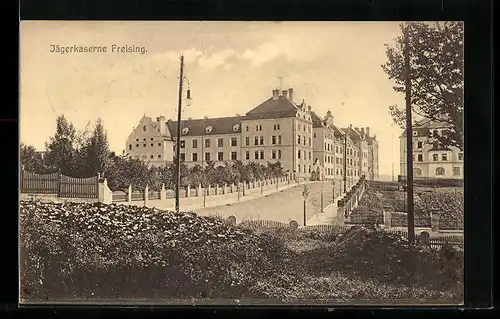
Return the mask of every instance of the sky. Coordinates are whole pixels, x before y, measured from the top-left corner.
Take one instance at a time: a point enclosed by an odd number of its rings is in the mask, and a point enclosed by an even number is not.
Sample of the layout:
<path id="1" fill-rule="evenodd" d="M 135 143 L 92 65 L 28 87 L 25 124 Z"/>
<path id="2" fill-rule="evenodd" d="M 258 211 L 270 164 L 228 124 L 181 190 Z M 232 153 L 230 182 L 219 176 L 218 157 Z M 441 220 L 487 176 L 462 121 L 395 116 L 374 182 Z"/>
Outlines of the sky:
<path id="1" fill-rule="evenodd" d="M 393 91 L 393 83 L 382 70 L 381 65 L 386 62 L 385 44 L 392 44 L 400 31 L 398 22 L 184 22 L 22 21 L 20 31 L 20 141 L 44 151 L 44 143 L 54 134 L 56 117 L 63 114 L 79 129 L 84 129 L 88 123 L 92 126 L 97 118 L 101 118 L 108 135 L 110 149 L 120 154 L 125 146 L 126 139 L 144 114 L 155 119 L 159 114 L 176 120 L 180 53 L 185 55 L 185 71 L 193 99 L 191 105 L 183 108 L 183 118 L 222 117 L 245 113 L 270 97 L 274 88 L 294 88 L 294 102 L 306 101 L 320 117 L 330 109 L 338 126 L 369 127 L 379 142 L 379 173 L 391 177 L 393 162 L 395 175 L 399 174 L 399 137 L 401 130 L 392 124 L 388 111 L 388 105 L 404 106 L 404 96 Z M 53 46 L 107 46 L 107 52 L 65 53 L 51 52 Z M 147 52 L 112 52 L 112 45 L 144 47 Z"/>

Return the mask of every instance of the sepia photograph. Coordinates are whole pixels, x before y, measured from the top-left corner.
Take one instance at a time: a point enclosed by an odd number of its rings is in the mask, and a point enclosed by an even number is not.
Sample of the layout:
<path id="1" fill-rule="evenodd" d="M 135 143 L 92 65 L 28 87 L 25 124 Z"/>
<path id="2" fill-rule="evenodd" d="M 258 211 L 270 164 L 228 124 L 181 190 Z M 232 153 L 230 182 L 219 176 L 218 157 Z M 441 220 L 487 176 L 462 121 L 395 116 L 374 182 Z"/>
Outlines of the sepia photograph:
<path id="1" fill-rule="evenodd" d="M 404 305 L 409 306 L 464 305 L 464 23 L 459 21 L 332 21 L 328 22 L 176 21 L 40 21 L 20 21 L 19 139 L 19 304 L 24 305 L 50 304 L 149 305 Z"/>

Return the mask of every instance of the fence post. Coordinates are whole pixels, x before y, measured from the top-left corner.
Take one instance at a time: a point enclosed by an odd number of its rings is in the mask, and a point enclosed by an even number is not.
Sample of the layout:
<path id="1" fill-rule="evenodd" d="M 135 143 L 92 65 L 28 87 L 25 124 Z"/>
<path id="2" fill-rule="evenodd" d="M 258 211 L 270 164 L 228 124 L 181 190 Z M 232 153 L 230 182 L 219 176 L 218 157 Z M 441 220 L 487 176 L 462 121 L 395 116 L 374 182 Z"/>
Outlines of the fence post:
<path id="1" fill-rule="evenodd" d="M 160 192 L 160 200 L 166 200 L 166 191 L 165 186 L 162 182 L 162 184 Z"/>
<path id="2" fill-rule="evenodd" d="M 62 178 L 62 174 L 60 169 L 59 168 L 58 177 L 59 175 L 58 182 L 58 197 L 62 196 L 61 195 L 61 190 Z"/>
<path id="3" fill-rule="evenodd" d="M 129 185 L 127 195 L 127 200 L 129 204 L 132 202 L 132 185 Z"/>
<path id="4" fill-rule="evenodd" d="M 211 196 L 211 185 L 208 185 L 208 191 L 207 196 Z"/>
<path id="5" fill-rule="evenodd" d="M 191 196 L 190 191 L 191 190 L 190 185 L 187 186 L 186 197 L 190 197 Z"/>
<path id="6" fill-rule="evenodd" d="M 227 194 L 227 185 L 228 184 L 224 183 L 223 190 L 223 194 Z"/>
<path id="7" fill-rule="evenodd" d="M 146 206 L 147 208 L 148 204 L 148 194 L 149 196 L 148 191 L 149 193 L 148 185 L 146 185 L 144 191 L 144 206 Z"/>

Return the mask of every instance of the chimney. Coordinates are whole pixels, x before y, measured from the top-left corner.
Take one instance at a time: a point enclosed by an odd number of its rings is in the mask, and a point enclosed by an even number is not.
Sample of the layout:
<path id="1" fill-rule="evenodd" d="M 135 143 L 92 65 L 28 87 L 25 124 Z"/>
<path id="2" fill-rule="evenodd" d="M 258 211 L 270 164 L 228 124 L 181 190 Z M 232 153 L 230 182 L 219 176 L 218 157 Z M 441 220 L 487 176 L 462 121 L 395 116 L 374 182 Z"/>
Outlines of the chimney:
<path id="1" fill-rule="evenodd" d="M 349 124 L 349 128 L 352 129 L 352 124 Z"/>
<path id="2" fill-rule="evenodd" d="M 355 127 L 355 131 L 359 133 L 360 133 L 360 131 L 358 127 Z"/>
<path id="3" fill-rule="evenodd" d="M 206 120 L 210 119 L 206 116 L 204 116 L 204 119 Z"/>
<path id="4" fill-rule="evenodd" d="M 188 120 L 193 120 L 193 118 L 192 117 L 188 117 Z"/>
<path id="5" fill-rule="evenodd" d="M 364 139 L 365 137 L 365 128 L 361 128 L 361 135 Z"/>
<path id="6" fill-rule="evenodd" d="M 273 98 L 273 100 L 275 100 L 279 99 L 279 91 L 278 89 L 274 89 L 272 92 Z"/>
<path id="7" fill-rule="evenodd" d="M 366 136 L 369 137 L 370 137 L 370 128 L 368 127 L 366 127 Z"/>
<path id="8" fill-rule="evenodd" d="M 331 111 L 329 109 L 326 114 L 326 116 L 329 117 L 327 118 L 332 117 Z"/>
<path id="9" fill-rule="evenodd" d="M 159 130 L 161 134 L 166 134 L 166 118 L 163 116 L 159 116 L 161 117 L 157 117 L 157 121 Z"/>
<path id="10" fill-rule="evenodd" d="M 308 105 L 308 112 L 311 112 L 311 107 L 312 106 Z"/>
<path id="11" fill-rule="evenodd" d="M 292 103 L 293 101 L 293 88 L 289 88 L 288 91 L 288 98 Z"/>
<path id="12" fill-rule="evenodd" d="M 287 90 L 283 90 L 282 92 L 282 96 L 286 98 L 288 98 L 288 91 Z"/>

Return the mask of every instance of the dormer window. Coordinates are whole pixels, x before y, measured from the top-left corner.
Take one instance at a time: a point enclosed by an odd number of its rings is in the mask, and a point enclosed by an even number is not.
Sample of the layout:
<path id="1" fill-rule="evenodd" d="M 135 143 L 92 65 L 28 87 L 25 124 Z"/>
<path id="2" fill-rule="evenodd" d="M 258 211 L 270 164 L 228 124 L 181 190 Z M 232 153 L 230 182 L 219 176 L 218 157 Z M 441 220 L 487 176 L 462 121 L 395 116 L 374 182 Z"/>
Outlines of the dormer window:
<path id="1" fill-rule="evenodd" d="M 185 135 L 189 132 L 189 128 L 186 127 L 182 129 L 182 134 Z"/>
<path id="2" fill-rule="evenodd" d="M 240 128 L 240 125 L 239 124 L 235 124 L 234 126 L 233 124 L 233 130 L 234 132 L 238 132 Z"/>
<path id="3" fill-rule="evenodd" d="M 210 126 L 206 127 L 206 131 L 205 129 L 206 133 L 210 133 L 212 130 L 212 126 Z"/>
<path id="4" fill-rule="evenodd" d="M 146 126 L 143 126 L 143 131 L 146 131 Z"/>

